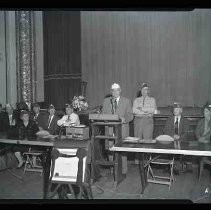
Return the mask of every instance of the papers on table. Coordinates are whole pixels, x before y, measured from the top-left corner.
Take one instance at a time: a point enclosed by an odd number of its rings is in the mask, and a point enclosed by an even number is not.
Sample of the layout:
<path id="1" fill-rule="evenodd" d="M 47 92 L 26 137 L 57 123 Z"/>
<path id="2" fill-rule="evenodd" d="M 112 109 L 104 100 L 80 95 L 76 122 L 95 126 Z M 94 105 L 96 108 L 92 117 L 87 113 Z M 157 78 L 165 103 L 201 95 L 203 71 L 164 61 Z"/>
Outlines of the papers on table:
<path id="1" fill-rule="evenodd" d="M 135 137 L 126 137 L 123 141 L 127 143 L 127 142 L 130 143 L 156 143 L 156 140 L 148 139 L 142 139 Z"/>

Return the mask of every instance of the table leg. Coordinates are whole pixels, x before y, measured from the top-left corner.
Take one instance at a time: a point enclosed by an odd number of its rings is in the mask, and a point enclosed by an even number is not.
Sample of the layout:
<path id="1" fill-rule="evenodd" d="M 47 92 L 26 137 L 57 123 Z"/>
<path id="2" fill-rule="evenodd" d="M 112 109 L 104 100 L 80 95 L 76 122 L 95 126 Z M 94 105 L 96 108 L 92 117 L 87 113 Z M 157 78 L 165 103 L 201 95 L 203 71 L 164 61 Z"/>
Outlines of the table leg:
<path id="1" fill-rule="evenodd" d="M 122 156 L 121 152 L 115 152 L 114 155 L 115 159 L 114 168 L 114 187 L 116 188 L 120 182 L 124 179 L 122 172 Z"/>
<path id="2" fill-rule="evenodd" d="M 45 154 L 44 153 L 43 162 L 43 199 L 47 199 L 48 190 L 49 184 L 50 171 L 51 163 L 51 154 L 52 148 L 48 148 Z"/>
<path id="3" fill-rule="evenodd" d="M 141 180 L 141 196 L 143 195 L 147 182 L 146 171 L 144 167 L 144 153 L 140 153 L 139 156 L 139 169 Z"/>

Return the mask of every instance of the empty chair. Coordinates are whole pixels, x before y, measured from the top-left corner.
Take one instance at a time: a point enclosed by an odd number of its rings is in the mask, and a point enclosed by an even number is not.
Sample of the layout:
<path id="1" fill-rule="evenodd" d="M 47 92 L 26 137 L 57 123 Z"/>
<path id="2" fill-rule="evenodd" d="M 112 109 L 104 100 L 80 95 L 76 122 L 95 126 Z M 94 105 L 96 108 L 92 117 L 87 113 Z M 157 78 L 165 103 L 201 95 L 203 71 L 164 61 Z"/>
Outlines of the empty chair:
<path id="1" fill-rule="evenodd" d="M 173 175 L 174 163 L 174 158 L 173 154 L 172 157 L 168 158 L 167 159 L 166 155 L 158 155 L 154 157 L 151 156 L 145 165 L 146 168 L 147 166 L 147 182 L 152 183 L 168 185 L 170 190 L 171 185 L 174 180 L 175 182 L 175 179 Z M 165 166 L 169 166 L 169 176 L 160 176 L 154 174 L 153 167 L 156 165 Z M 174 139 L 171 137 L 166 135 L 162 135 L 156 138 L 161 144 L 169 144 L 174 143 Z"/>
<path id="2" fill-rule="evenodd" d="M 26 159 L 24 167 L 24 173 L 23 171 L 24 175 L 27 171 L 38 172 L 42 175 L 43 171 L 42 162 L 41 157 L 43 153 L 41 152 L 43 151 L 39 151 L 31 150 L 31 147 L 30 147 L 28 152 L 24 152 L 23 155 L 25 158 Z"/>
<path id="3" fill-rule="evenodd" d="M 68 194 L 75 199 L 82 198 L 91 199 L 93 198 L 92 193 L 90 182 L 89 171 L 86 166 L 87 153 L 85 149 L 81 148 L 75 149 L 53 149 L 52 154 L 52 161 L 48 193 L 48 198 L 52 198 L 61 191 L 58 190 L 62 189 L 63 199 L 69 199 Z M 75 192 L 74 187 L 78 188 L 78 193 Z"/>

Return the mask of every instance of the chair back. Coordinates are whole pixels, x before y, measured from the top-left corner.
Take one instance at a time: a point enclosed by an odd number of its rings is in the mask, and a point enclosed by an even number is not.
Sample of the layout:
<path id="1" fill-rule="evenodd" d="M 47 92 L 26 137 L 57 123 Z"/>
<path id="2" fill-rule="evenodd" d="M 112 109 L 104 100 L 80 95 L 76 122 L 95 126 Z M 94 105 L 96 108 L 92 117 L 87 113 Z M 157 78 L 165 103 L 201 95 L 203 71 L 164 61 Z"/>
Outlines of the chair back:
<path id="1" fill-rule="evenodd" d="M 52 151 L 52 161 L 50 179 L 52 181 L 60 181 L 74 183 L 81 185 L 85 180 L 86 163 L 87 153 L 85 149 L 84 148 L 80 148 L 62 149 L 54 148 Z"/>

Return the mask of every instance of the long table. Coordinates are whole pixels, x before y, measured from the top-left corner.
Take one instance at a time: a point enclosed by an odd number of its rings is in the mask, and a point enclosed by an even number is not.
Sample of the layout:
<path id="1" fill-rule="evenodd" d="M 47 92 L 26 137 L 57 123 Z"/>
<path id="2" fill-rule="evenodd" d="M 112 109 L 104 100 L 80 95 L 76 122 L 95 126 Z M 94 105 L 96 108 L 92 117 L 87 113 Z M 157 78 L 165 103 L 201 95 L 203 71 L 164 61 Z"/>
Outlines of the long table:
<path id="1" fill-rule="evenodd" d="M 144 154 L 149 153 L 165 154 L 180 155 L 202 156 L 210 156 L 211 158 L 211 143 L 200 143 L 197 141 L 192 141 L 172 142 L 168 144 L 163 144 L 159 142 L 151 143 L 127 143 L 123 141 L 117 144 L 116 144 L 109 149 L 117 154 L 115 155 L 121 156 L 121 152 L 126 152 L 139 153 L 139 165 L 139 169 L 141 180 L 141 195 L 143 195 L 147 182 L 146 171 L 144 165 Z M 115 171 L 122 171 L 117 168 L 121 166 L 117 161 L 114 166 L 117 167 Z M 115 161 L 121 160 L 121 158 L 116 158 Z M 115 176 L 119 176 L 119 173 L 116 173 Z"/>
<path id="2" fill-rule="evenodd" d="M 51 162 L 51 152 L 53 148 L 53 147 L 60 148 L 87 148 L 87 150 L 90 150 L 89 145 L 90 147 L 90 140 L 88 139 L 80 140 L 73 138 L 68 138 L 60 139 L 54 138 L 56 139 L 48 138 L 37 138 L 37 140 L 30 141 L 28 140 L 20 140 L 4 139 L 0 139 L 0 145 L 1 143 L 5 144 L 20 145 L 39 146 L 45 148 L 45 152 L 43 152 L 43 199 L 46 199 L 47 197 L 49 181 Z M 90 159 L 89 152 L 87 158 Z"/>

